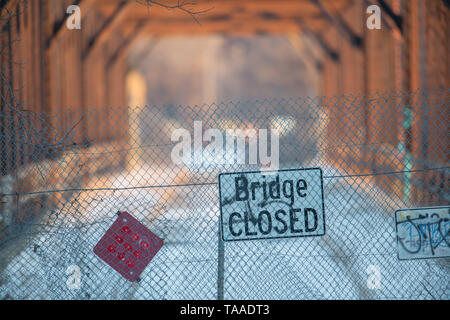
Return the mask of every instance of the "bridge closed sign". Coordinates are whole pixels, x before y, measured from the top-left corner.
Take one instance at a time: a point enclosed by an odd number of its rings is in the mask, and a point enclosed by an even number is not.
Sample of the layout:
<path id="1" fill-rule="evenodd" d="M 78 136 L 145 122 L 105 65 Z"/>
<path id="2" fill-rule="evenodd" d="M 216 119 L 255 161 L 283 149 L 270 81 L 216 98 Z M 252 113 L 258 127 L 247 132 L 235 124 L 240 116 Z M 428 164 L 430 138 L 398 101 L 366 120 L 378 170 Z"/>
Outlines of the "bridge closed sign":
<path id="1" fill-rule="evenodd" d="M 450 206 L 444 206 L 442 207 L 414 208 L 412 209 L 400 209 L 395 212 L 396 229 L 397 237 L 397 246 L 398 258 L 401 260 L 438 258 L 450 257 Z"/>
<path id="2" fill-rule="evenodd" d="M 291 169 L 272 171 L 264 171 L 225 173 L 219 174 L 219 192 L 221 221 L 221 234 L 224 241 L 267 239 L 318 236 L 325 235 L 325 222 L 322 169 L 318 168 L 308 169 Z"/>

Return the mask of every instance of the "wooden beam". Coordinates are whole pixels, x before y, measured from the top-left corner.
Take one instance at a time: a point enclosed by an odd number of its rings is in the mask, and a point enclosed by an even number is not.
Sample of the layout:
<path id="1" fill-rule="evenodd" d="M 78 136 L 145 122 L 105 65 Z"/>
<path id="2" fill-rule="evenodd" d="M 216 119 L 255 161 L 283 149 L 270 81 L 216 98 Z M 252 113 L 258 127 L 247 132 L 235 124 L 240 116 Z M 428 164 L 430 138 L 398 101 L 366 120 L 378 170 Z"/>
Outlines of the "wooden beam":
<path id="1" fill-rule="evenodd" d="M 207 10 L 204 14 L 198 16 L 200 24 L 196 23 L 189 14 L 178 9 L 171 10 L 161 6 L 154 5 L 148 8 L 144 5 L 140 5 L 134 0 L 77 0 L 78 3 L 86 7 L 91 4 L 104 15 L 108 17 L 100 28 L 90 40 L 88 45 L 83 54 L 83 59 L 87 58 L 90 54 L 107 41 L 113 33 L 131 24 L 145 22 L 144 30 L 148 33 L 156 36 L 180 34 L 204 34 L 213 33 L 239 35 L 263 34 L 267 33 L 282 34 L 301 32 L 298 21 L 302 20 L 309 30 L 316 34 L 316 38 L 327 53 L 336 59 L 334 51 L 329 48 L 317 34 L 326 25 L 327 21 L 323 14 L 323 10 L 312 0 L 278 0 L 275 6 L 272 0 L 223 0 L 219 1 L 197 0 L 189 7 L 194 12 Z M 333 0 L 334 8 L 342 8 L 350 2 L 347 0 Z M 59 28 L 55 37 L 66 28 Z M 345 30 L 344 22 L 340 21 L 339 25 Z M 359 39 L 355 35 L 351 34 L 352 40 Z M 350 29 L 343 32 L 351 33 Z M 171 4 L 170 0 L 166 3 Z"/>
<path id="2" fill-rule="evenodd" d="M 17 12 L 16 11 L 17 6 L 22 0 L 11 0 L 4 4 L 2 8 L 1 6 L 0 13 L 0 30 L 2 30 L 4 26 L 10 19 L 14 17 L 18 14 L 21 14 Z"/>
<path id="3" fill-rule="evenodd" d="M 167 16 L 141 16 L 141 19 L 149 22 L 147 29 L 149 33 L 156 35 L 185 34 L 202 34 L 213 33 L 242 34 L 267 33 L 287 34 L 291 32 L 297 32 L 301 31 L 297 22 L 299 19 L 306 20 L 311 29 L 315 30 L 322 29 L 327 23 L 319 16 L 314 16 L 306 18 L 301 14 L 294 14 L 290 13 L 282 16 L 274 16 L 247 11 L 243 11 L 238 13 L 228 14 L 211 13 L 201 19 L 201 25 L 197 24 L 188 16 L 184 15 L 178 18 Z M 134 15 L 125 21 L 133 21 L 138 18 Z"/>
<path id="4" fill-rule="evenodd" d="M 380 6 L 386 14 L 387 14 L 390 26 L 398 30 L 402 35 L 403 31 L 403 21 L 402 16 L 395 14 L 395 13 L 387 2 L 383 0 L 378 0 L 378 2 Z"/>
<path id="5" fill-rule="evenodd" d="M 382 21 L 386 24 L 387 28 L 392 32 L 394 36 L 397 40 L 402 41 L 404 40 L 403 33 L 403 17 L 399 15 L 396 15 L 394 11 L 392 9 L 386 2 L 381 0 L 381 2 L 379 2 L 381 8 L 385 14 L 382 14 L 381 17 Z M 371 5 L 373 3 L 372 2 L 368 0 L 364 0 L 367 5 Z"/>
<path id="6" fill-rule="evenodd" d="M 147 56 L 151 53 L 158 43 L 159 43 L 160 39 L 156 38 L 151 38 L 150 43 L 142 50 L 138 53 L 136 58 L 132 60 L 137 61 L 134 64 L 131 60 L 128 66 L 131 69 L 137 69 L 142 61 L 144 61 Z M 130 44 L 127 50 L 131 49 L 133 44 Z M 134 39 L 133 43 L 140 37 L 138 36 Z M 123 53 L 126 54 L 126 52 Z"/>
<path id="7" fill-rule="evenodd" d="M 363 38 L 355 33 L 352 29 L 343 19 L 340 15 L 338 10 L 334 7 L 333 13 L 322 0 L 309 0 L 313 3 L 318 7 L 321 13 L 330 24 L 334 25 L 342 36 L 349 41 L 351 45 L 359 49 L 363 49 Z M 326 3 L 329 5 L 332 3 L 328 2 Z"/>
<path id="8" fill-rule="evenodd" d="M 286 34 L 292 32 L 300 32 L 301 28 L 298 24 L 296 19 L 280 21 L 267 21 L 263 19 L 255 19 L 251 20 L 212 21 L 210 21 L 201 25 L 201 26 L 183 21 L 168 21 L 164 22 L 158 21 L 149 21 L 145 28 L 147 33 L 154 36 L 175 35 L 195 35 L 215 33 L 216 34 L 246 35 L 270 33 L 277 34 Z"/>

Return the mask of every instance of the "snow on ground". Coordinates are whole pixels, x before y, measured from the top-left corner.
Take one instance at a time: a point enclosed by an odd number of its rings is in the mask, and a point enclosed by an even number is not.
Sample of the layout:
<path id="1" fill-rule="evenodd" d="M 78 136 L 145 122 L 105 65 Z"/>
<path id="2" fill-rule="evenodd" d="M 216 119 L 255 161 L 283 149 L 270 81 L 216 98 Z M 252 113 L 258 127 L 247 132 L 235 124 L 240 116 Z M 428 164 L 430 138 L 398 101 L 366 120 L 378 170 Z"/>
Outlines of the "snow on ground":
<path id="1" fill-rule="evenodd" d="M 10 263 L 0 278 L 0 299 L 217 299 L 218 257 L 218 193 L 216 185 L 206 185 L 177 187 L 178 200 L 165 206 L 158 202 L 164 189 L 150 188 L 116 191 L 92 191 L 76 194 L 43 222 L 40 234 L 32 238 L 27 248 Z M 325 206 L 327 233 L 324 237 L 229 242 L 224 244 L 225 256 L 224 289 L 225 299 L 357 299 L 361 298 L 390 299 L 429 299 L 433 298 L 450 299 L 450 276 L 448 260 L 429 260 L 397 261 L 393 214 L 394 210 L 380 198 L 381 190 L 364 191 L 352 178 L 324 179 Z M 166 241 L 165 245 L 142 273 L 140 282 L 130 283 L 93 254 L 93 248 L 115 219 L 117 210 L 128 211 Z M 69 290 L 66 281 L 73 274 L 65 272 L 70 265 L 79 265 L 81 272 L 81 289 Z M 368 289 L 367 282 L 369 275 L 366 269 L 373 264 L 380 270 L 380 288 L 375 290 Z M 112 187 L 137 186 L 137 183 L 121 174 L 108 178 Z M 152 171 L 147 167 L 128 174 L 145 181 Z M 324 169 L 324 177 L 336 174 L 338 170 L 328 167 Z"/>

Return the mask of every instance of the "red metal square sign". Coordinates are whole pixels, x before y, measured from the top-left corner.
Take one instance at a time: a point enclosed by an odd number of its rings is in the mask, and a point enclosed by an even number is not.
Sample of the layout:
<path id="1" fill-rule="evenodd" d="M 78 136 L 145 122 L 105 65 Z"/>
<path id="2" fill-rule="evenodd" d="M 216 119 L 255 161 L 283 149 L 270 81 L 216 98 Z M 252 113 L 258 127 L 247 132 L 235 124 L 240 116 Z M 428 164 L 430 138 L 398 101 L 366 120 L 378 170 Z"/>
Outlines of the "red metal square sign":
<path id="1" fill-rule="evenodd" d="M 117 219 L 104 235 L 94 248 L 94 253 L 103 260 L 115 270 L 120 273 L 123 277 L 132 282 L 136 281 L 139 276 L 163 245 L 163 241 L 127 212 L 122 212 Z"/>

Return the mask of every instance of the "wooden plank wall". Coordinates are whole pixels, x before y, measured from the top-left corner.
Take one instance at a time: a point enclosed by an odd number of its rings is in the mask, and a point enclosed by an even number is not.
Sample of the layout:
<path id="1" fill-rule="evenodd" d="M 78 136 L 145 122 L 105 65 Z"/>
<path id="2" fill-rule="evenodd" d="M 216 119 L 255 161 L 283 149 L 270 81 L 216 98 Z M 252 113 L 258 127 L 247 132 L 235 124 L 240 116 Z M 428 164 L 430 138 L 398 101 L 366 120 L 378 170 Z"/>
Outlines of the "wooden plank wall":
<path id="1" fill-rule="evenodd" d="M 0 42 L 2 47 L 1 62 L 1 70 L 7 81 L 1 83 L 1 93 L 8 101 L 1 101 L 1 113 L 6 115 L 0 119 L 2 141 L 0 145 L 2 154 L 1 161 L 1 175 L 11 174 L 16 165 L 23 166 L 33 161 L 38 161 L 54 156 L 55 150 L 48 148 L 36 150 L 36 145 L 47 145 L 59 140 L 70 130 L 70 142 L 83 146 L 114 140 L 125 140 L 127 132 L 125 82 L 126 65 L 124 59 L 109 60 L 113 52 L 104 45 L 93 48 L 93 43 L 106 18 L 93 7 L 82 12 L 82 30 L 68 30 L 65 25 L 67 7 L 78 1 L 66 0 L 50 0 L 28 1 L 13 0 L 7 6 L 18 14 L 2 25 Z M 14 91 L 14 96 L 21 104 L 11 109 L 10 102 L 14 101 L 9 91 L 10 86 Z M 24 131 L 30 131 L 31 127 L 36 128 L 27 143 L 23 143 Z M 29 123 L 18 116 L 18 110 L 29 118 Z M 110 113 L 119 115 L 111 119 Z M 113 61 L 111 65 L 106 64 Z"/>
<path id="2" fill-rule="evenodd" d="M 415 169 L 448 165 L 448 116 L 446 95 L 427 103 L 428 109 L 423 108 L 424 103 L 416 99 L 401 101 L 394 97 L 383 100 L 385 93 L 428 87 L 449 88 L 448 40 L 449 36 L 449 9 L 442 0 L 386 0 L 395 13 L 403 16 L 403 38 L 399 39 L 384 23 L 382 30 L 369 30 L 365 27 L 367 16 L 364 1 L 354 1 L 352 5 L 339 12 L 343 20 L 355 34 L 363 38 L 362 47 L 355 46 L 332 25 L 324 29 L 321 35 L 325 41 L 339 56 L 336 61 L 325 55 L 323 63 L 322 94 L 327 97 L 330 116 L 328 128 L 328 158 L 351 173 L 394 171 L 408 167 L 403 160 L 410 154 Z M 5 115 L 1 120 L 1 174 L 6 175 L 31 161 L 54 156 L 50 148 L 43 150 L 38 147 L 56 140 L 70 130 L 75 143 L 85 145 L 126 138 L 127 118 L 123 109 L 116 112 L 114 108 L 126 106 L 124 78 L 127 70 L 123 57 L 112 59 L 129 31 L 121 30 L 111 33 L 111 40 L 95 44 L 99 33 L 108 17 L 94 7 L 83 10 L 82 30 L 69 30 L 65 27 L 66 9 L 74 1 L 68 0 L 49 0 L 29 1 L 11 0 L 13 8 L 20 12 L 16 17 L 1 25 L 1 71 L 8 81 L 1 83 L 1 93 L 6 99 L 1 102 L 1 112 Z M 379 176 L 374 180 L 386 190 L 401 195 L 404 179 Z M 11 109 L 11 86 L 23 112 L 50 113 L 56 115 L 50 119 L 30 115 L 28 124 L 17 116 L 17 106 Z M 448 186 L 447 176 L 441 172 L 430 172 L 420 176 L 421 185 Z M 405 111 L 412 114 L 412 125 L 409 129 L 403 126 Z M 428 193 L 427 198 L 434 198 L 434 192 L 423 187 L 419 194 Z M 358 94 L 376 98 L 365 102 Z M 36 129 L 30 139 L 26 133 L 32 128 Z M 347 95 L 345 99 L 338 96 Z"/>

